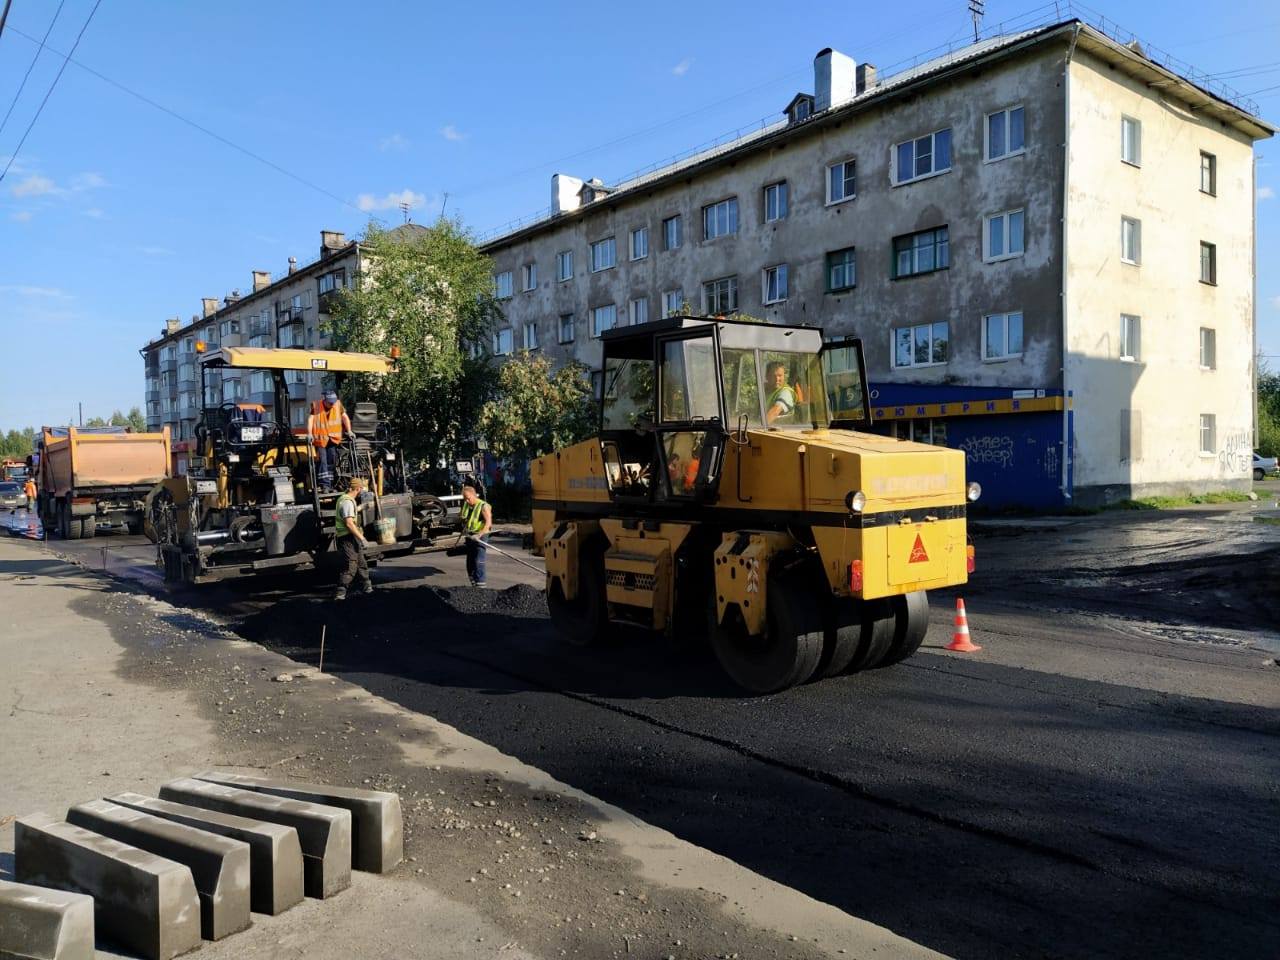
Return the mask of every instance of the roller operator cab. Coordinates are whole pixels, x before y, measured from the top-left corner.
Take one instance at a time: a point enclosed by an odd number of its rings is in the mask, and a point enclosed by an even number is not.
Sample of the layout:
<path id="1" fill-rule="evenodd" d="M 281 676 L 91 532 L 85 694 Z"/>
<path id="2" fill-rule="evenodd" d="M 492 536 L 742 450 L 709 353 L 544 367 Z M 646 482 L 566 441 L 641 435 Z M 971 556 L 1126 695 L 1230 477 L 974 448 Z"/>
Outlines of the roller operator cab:
<path id="1" fill-rule="evenodd" d="M 290 411 L 292 397 L 305 398 L 307 377 L 320 377 L 338 389 L 348 375 L 390 376 L 396 369 L 395 359 L 371 354 L 284 348 L 229 347 L 201 355 L 201 396 L 221 396 L 220 380 L 249 378 L 251 371 L 274 389 L 272 408 L 242 399 L 204 406 L 195 434 L 196 446 L 187 474 L 164 481 L 147 496 L 147 523 L 154 533 L 160 563 L 168 580 L 195 582 L 317 563 L 333 548 L 336 501 L 351 476 L 363 478 L 366 491 L 357 503 L 357 518 L 370 542 L 366 551 L 372 560 L 413 551 L 415 542 L 412 496 L 392 433 L 372 403 L 356 403 L 346 411 L 352 426 L 333 447 L 331 480 L 302 416 L 300 424 L 273 418 L 271 411 Z"/>
<path id="2" fill-rule="evenodd" d="M 966 503 L 978 495 L 976 484 L 966 486 L 964 452 L 866 433 L 869 408 L 861 343 L 855 339 L 824 345 L 820 329 L 678 316 L 605 332 L 600 436 L 540 458 L 532 466 L 535 546 L 546 558 L 548 606 L 565 638 L 583 646 L 603 638 L 610 621 L 631 621 L 682 641 L 709 633 L 717 658 L 733 681 L 762 694 L 823 677 L 895 663 L 915 653 L 927 629 L 927 589 L 963 584 L 974 565 L 966 534 Z"/>

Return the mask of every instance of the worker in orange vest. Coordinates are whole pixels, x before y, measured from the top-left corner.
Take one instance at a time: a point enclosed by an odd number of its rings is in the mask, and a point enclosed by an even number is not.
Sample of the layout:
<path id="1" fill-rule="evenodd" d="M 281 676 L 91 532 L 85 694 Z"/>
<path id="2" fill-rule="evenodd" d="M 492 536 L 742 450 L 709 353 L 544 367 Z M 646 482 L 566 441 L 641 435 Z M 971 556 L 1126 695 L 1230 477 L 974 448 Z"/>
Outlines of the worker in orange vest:
<path id="1" fill-rule="evenodd" d="M 30 514 L 35 512 L 37 496 L 37 489 L 33 478 L 28 476 L 24 485 L 24 493 L 27 499 L 27 509 Z"/>
<path id="2" fill-rule="evenodd" d="M 351 433 L 351 422 L 335 391 L 327 390 L 320 401 L 313 402 L 311 414 L 308 419 L 308 430 L 314 446 L 317 463 L 317 481 L 322 491 L 332 491 L 337 462 L 337 449 L 345 437 Z"/>

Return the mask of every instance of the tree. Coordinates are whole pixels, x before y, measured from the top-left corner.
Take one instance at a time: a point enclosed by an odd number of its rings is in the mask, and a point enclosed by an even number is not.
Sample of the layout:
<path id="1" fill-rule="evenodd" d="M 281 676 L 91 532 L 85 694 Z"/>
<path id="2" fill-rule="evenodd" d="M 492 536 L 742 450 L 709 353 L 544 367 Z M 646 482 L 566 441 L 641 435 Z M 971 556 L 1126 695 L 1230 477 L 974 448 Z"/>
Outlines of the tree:
<path id="1" fill-rule="evenodd" d="M 23 460 L 32 453 L 36 432 L 35 428 L 28 427 L 21 430 L 11 429 L 4 434 L 0 436 L 0 458 Z"/>
<path id="2" fill-rule="evenodd" d="M 133 432 L 140 433 L 146 432 L 147 425 L 145 416 L 139 407 L 133 405 L 126 416 L 126 425 L 130 427 Z"/>
<path id="3" fill-rule="evenodd" d="M 329 326 L 336 349 L 387 354 L 394 344 L 402 351 L 398 371 L 385 377 L 353 376 L 348 380 L 347 398 L 374 399 L 381 415 L 396 425 L 407 455 L 435 464 L 443 453 L 452 453 L 462 439 L 473 432 L 489 379 L 486 355 L 470 356 L 467 344 L 484 344 L 501 312 L 493 295 L 492 261 L 478 250 L 460 222 L 441 218 L 433 227 L 407 225 L 387 231 L 370 222 L 363 245 L 366 255 L 351 287 L 335 291 L 328 306 Z"/>
<path id="4" fill-rule="evenodd" d="M 1260 454 L 1267 457 L 1280 456 L 1280 375 L 1270 370 L 1264 358 L 1260 354 L 1258 358 L 1257 389 L 1258 398 L 1257 411 L 1258 420 L 1257 447 Z"/>
<path id="5" fill-rule="evenodd" d="M 496 393 L 481 409 L 479 426 L 491 450 L 500 457 L 526 461 L 579 441 L 592 434 L 596 426 L 596 410 L 588 369 L 574 361 L 553 372 L 551 362 L 545 357 L 525 352 L 511 359 L 502 366 L 498 374 Z"/>

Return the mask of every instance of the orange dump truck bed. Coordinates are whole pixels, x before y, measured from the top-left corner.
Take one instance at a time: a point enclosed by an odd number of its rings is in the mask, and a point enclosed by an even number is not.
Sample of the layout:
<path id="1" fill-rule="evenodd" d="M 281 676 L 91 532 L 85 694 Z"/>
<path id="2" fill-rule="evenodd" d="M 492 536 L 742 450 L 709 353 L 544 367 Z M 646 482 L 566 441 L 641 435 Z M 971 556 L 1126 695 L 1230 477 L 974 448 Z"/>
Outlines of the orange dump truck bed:
<path id="1" fill-rule="evenodd" d="M 45 427 L 42 432 L 41 485 L 43 492 L 53 496 L 63 496 L 72 491 L 87 493 L 96 488 L 150 487 L 169 475 L 170 437 L 167 427 L 162 433 L 128 433 L 118 428 Z"/>

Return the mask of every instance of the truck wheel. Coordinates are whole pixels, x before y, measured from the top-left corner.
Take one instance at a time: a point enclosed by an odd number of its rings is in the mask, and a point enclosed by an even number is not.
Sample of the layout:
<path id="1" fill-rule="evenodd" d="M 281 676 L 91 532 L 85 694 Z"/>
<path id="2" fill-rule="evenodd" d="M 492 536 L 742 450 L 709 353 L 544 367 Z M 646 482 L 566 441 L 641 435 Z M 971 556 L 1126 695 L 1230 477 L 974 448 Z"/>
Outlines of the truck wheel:
<path id="1" fill-rule="evenodd" d="M 855 598 L 834 598 L 829 609 L 824 636 L 823 655 L 816 674 L 821 677 L 831 677 L 864 669 L 874 660 L 878 660 L 891 645 L 893 636 L 893 614 L 882 600 L 865 601 Z"/>
<path id="2" fill-rule="evenodd" d="M 893 665 L 913 655 L 919 648 L 927 632 L 929 611 L 927 595 L 925 591 L 918 591 L 901 596 L 892 598 L 891 602 L 894 612 L 894 630 L 892 643 L 887 653 L 878 665 L 882 667 Z"/>
<path id="3" fill-rule="evenodd" d="M 767 588 L 767 626 L 762 637 L 750 637 L 740 622 L 715 623 L 714 596 L 711 609 L 713 649 L 720 664 L 733 682 L 751 693 L 764 694 L 777 692 L 805 682 L 815 673 L 823 652 L 824 628 L 819 606 L 814 600 L 810 581 L 791 572 L 770 575 Z"/>
<path id="4" fill-rule="evenodd" d="M 77 540 L 81 538 L 82 534 L 82 526 L 81 519 L 72 515 L 70 503 L 64 504 L 64 517 L 65 531 L 64 538 L 68 540 Z"/>
<path id="5" fill-rule="evenodd" d="M 572 645 L 582 647 L 594 645 L 604 637 L 607 624 L 607 601 L 603 569 L 603 553 L 597 550 L 583 551 L 579 561 L 578 594 L 573 600 L 566 600 L 558 579 L 549 580 L 547 592 L 547 602 L 551 620 L 560 634 Z"/>
<path id="6" fill-rule="evenodd" d="M 92 539 L 96 534 L 96 518 L 92 516 L 82 518 L 81 522 L 82 528 L 81 536 L 86 539 Z"/>

